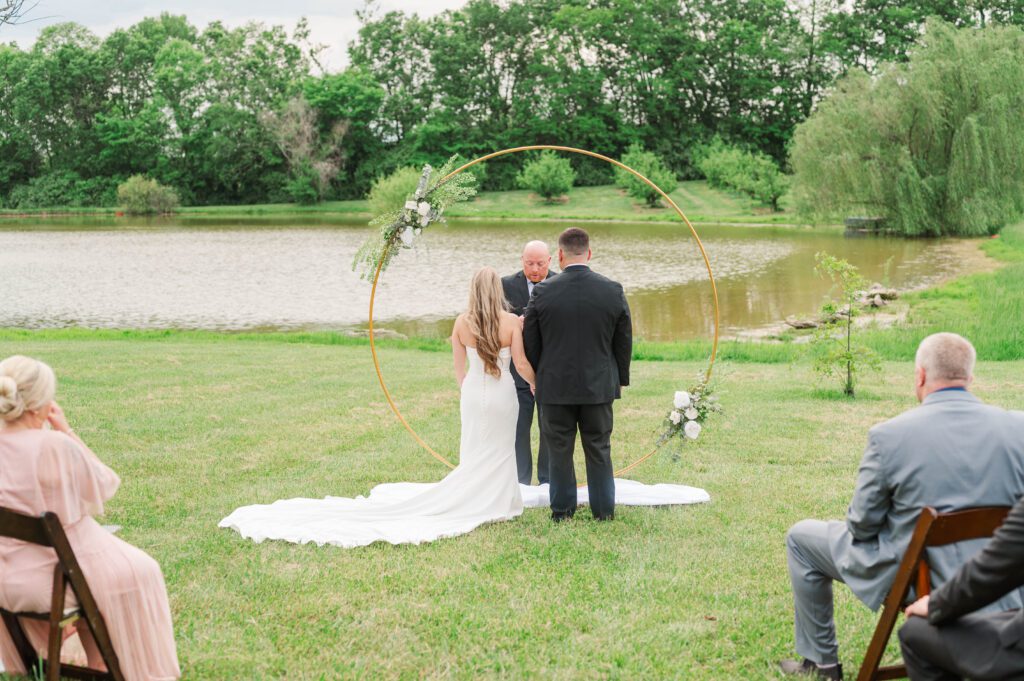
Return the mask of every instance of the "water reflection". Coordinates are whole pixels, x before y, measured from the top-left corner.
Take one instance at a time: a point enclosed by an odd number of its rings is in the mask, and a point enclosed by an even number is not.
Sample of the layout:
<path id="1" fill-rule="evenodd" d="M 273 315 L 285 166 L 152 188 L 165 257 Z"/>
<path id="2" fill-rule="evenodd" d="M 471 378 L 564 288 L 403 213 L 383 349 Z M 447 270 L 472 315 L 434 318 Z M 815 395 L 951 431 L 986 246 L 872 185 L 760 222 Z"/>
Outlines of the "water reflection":
<path id="1" fill-rule="evenodd" d="M 257 218 L 222 220 L 206 218 L 130 221 L 109 219 L 7 222 L 0 229 L 0 279 L 5 293 L 0 298 L 0 326 L 36 328 L 68 326 L 239 330 L 256 328 L 335 329 L 365 326 L 370 286 L 349 269 L 353 255 L 369 232 L 365 226 L 314 217 L 301 219 Z M 814 253 L 824 250 L 852 261 L 871 280 L 882 280 L 901 288 L 922 285 L 959 270 L 960 264 L 944 242 L 877 238 L 847 239 L 841 233 L 765 227 L 701 226 L 701 233 L 717 280 L 724 332 L 758 327 L 816 309 L 830 285 L 813 274 Z M 521 244 L 536 237 L 553 243 L 565 222 L 464 222 L 432 227 L 413 250 L 401 253 L 381 282 L 375 315 L 382 325 L 410 334 L 439 335 L 448 333 L 452 318 L 465 307 L 469 279 L 477 267 L 488 263 L 503 273 L 516 271 Z M 638 337 L 656 340 L 705 337 L 711 332 L 711 294 L 703 261 L 685 226 L 673 223 L 659 224 L 588 223 L 595 253 L 593 267 L 626 285 Z"/>

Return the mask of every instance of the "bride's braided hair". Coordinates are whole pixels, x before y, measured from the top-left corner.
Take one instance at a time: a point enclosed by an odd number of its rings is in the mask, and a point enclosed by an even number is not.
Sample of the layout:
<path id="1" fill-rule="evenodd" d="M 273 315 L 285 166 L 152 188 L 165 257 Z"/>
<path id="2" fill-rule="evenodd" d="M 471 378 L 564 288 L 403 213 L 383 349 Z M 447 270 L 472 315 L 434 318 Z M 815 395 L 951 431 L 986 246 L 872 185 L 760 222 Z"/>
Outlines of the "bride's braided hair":
<path id="1" fill-rule="evenodd" d="M 483 267 L 475 274 L 470 288 L 469 307 L 466 318 L 471 332 L 476 339 L 476 351 L 484 365 L 485 372 L 497 378 L 502 374 L 498 362 L 498 356 L 501 349 L 500 329 L 502 314 L 506 305 L 503 289 L 497 272 L 492 267 Z"/>

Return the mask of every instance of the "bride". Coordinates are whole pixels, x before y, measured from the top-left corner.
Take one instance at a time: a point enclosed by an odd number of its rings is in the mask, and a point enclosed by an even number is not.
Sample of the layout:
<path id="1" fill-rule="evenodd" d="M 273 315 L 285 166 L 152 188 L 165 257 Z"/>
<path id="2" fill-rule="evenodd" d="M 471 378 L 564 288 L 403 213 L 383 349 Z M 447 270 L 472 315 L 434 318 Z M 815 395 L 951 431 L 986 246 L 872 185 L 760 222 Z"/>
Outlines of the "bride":
<path id="1" fill-rule="evenodd" d="M 509 371 L 510 361 L 525 380 L 533 386 L 535 374 L 525 355 L 519 318 L 504 309 L 504 294 L 497 271 L 485 266 L 474 275 L 470 289 L 468 310 L 457 318 L 451 335 L 456 379 L 461 388 L 461 429 L 459 465 L 439 483 L 390 485 L 377 487 L 369 498 L 288 499 L 269 504 L 240 507 L 220 522 L 218 526 L 231 528 L 258 542 L 267 539 L 356 547 L 379 541 L 416 544 L 470 532 L 483 523 L 513 519 L 522 513 L 524 504 L 518 481 L 514 442 L 519 405 L 512 376 Z"/>

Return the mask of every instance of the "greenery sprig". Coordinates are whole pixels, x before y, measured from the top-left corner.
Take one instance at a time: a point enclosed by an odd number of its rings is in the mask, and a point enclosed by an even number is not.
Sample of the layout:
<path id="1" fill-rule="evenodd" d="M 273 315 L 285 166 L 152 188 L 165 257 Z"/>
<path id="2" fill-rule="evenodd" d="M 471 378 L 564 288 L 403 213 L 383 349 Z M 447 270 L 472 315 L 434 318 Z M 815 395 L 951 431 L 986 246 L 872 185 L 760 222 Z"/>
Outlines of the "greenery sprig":
<path id="1" fill-rule="evenodd" d="M 416 189 L 407 199 L 404 206 L 375 217 L 369 224 L 380 228 L 379 234 L 370 237 L 355 255 L 352 267 L 354 272 L 362 269 L 359 277 L 368 280 L 373 277 L 378 268 L 385 270 L 401 248 L 411 248 L 415 237 L 433 222 L 444 222 L 443 212 L 453 204 L 471 198 L 477 191 L 474 176 L 469 172 L 463 172 L 441 182 L 455 167 L 457 157 L 453 156 L 439 169 L 433 169 L 429 164 L 425 165 Z"/>

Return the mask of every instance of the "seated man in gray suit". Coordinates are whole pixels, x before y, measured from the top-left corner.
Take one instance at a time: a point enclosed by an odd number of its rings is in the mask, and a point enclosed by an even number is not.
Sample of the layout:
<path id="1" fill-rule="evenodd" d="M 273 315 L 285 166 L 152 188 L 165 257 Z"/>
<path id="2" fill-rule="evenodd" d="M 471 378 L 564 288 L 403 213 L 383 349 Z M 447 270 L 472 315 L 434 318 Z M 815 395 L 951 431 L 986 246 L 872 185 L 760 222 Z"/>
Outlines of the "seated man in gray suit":
<path id="1" fill-rule="evenodd" d="M 976 352 L 967 340 L 950 332 L 931 335 L 920 344 L 915 361 L 916 396 L 922 405 L 871 429 L 845 522 L 804 520 L 791 527 L 786 538 L 786 552 L 795 605 L 796 649 L 803 659 L 780 662 L 783 672 L 832 679 L 842 679 L 833 616 L 832 582 L 842 581 L 873 611 L 881 605 L 891 585 L 922 508 L 931 505 L 942 513 L 977 506 L 1009 506 L 1024 492 L 1024 413 L 987 406 L 967 390 L 973 379 Z M 985 544 L 983 539 L 928 550 L 936 586 L 950 578 L 962 564 Z M 1016 592 L 998 604 L 1001 609 L 1021 606 Z"/>
<path id="2" fill-rule="evenodd" d="M 952 681 L 961 679 L 1010 681 L 1024 679 L 1024 611 L 1018 610 L 981 614 L 970 614 L 1024 584 L 1024 496 L 1012 509 L 1005 521 L 982 551 L 969 561 L 947 582 L 929 596 L 924 596 L 905 610 L 908 618 L 899 635 L 904 659 L 911 681 Z"/>

